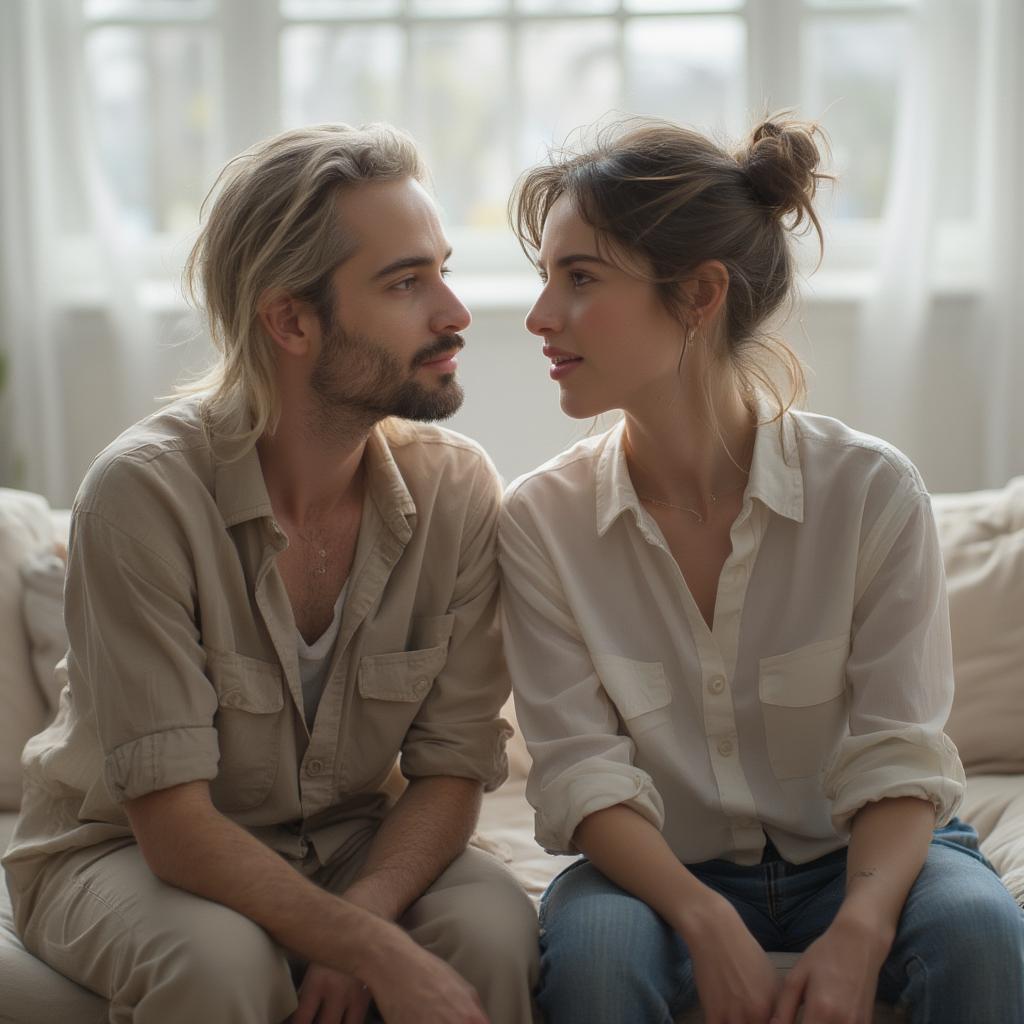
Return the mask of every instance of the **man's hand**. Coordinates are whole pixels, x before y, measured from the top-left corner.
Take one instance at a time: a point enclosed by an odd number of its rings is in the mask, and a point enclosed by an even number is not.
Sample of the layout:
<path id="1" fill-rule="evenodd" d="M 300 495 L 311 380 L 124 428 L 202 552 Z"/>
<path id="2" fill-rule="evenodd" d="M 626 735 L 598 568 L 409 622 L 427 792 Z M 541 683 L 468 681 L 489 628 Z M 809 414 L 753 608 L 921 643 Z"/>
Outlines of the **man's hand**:
<path id="1" fill-rule="evenodd" d="M 369 974 L 367 984 L 385 1024 L 490 1024 L 474 989 L 450 966 L 409 940 L 408 956 L 392 957 L 382 961 Z"/>
<path id="2" fill-rule="evenodd" d="M 310 963 L 298 991 L 299 1000 L 297 1008 L 289 1019 L 287 1024 L 363 1024 L 370 1002 L 370 992 L 359 979 L 316 963 Z"/>
<path id="3" fill-rule="evenodd" d="M 798 1007 L 804 1004 L 803 1024 L 871 1024 L 879 973 L 890 948 L 892 940 L 838 915 L 832 925 L 810 946 L 786 977 L 770 1024 L 794 1024 Z"/>
<path id="4" fill-rule="evenodd" d="M 684 934 L 691 956 L 697 990 L 707 1024 L 768 1024 L 778 989 L 777 974 L 767 955 L 746 927 L 736 911 L 724 898 L 716 897 L 705 902 L 697 916 L 690 917 Z"/>

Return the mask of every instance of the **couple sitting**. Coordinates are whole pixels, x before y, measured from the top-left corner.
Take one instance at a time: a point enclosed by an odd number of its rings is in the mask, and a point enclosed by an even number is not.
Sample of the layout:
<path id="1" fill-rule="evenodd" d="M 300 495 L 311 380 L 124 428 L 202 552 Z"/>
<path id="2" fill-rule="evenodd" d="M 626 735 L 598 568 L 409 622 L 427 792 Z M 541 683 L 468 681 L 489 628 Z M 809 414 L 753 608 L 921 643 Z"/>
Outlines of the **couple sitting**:
<path id="1" fill-rule="evenodd" d="M 669 123 L 636 123 L 523 176 L 512 203 L 514 225 L 544 284 L 526 325 L 539 338 L 570 417 L 624 410 L 618 427 L 581 443 L 502 492 L 494 467 L 475 443 L 424 422 L 448 418 L 463 400 L 455 368 L 470 315 L 445 282 L 450 251 L 413 144 L 393 129 L 328 126 L 285 133 L 232 161 L 186 269 L 207 310 L 218 362 L 185 396 L 127 431 L 93 462 L 74 505 L 67 580 L 68 681 L 55 722 L 26 746 L 24 808 L 4 862 L 20 935 L 33 953 L 110 1001 L 110 1021 L 355 1024 L 373 1012 L 390 1024 L 527 1024 L 537 1003 L 548 1024 L 664 1022 L 699 998 L 709 1022 L 807 1022 L 868 1022 L 875 997 L 909 1006 L 914 1024 L 1024 1021 L 1023 917 L 954 815 L 965 786 L 957 752 L 943 732 L 953 687 L 943 575 L 926 490 L 901 453 L 832 420 L 793 411 L 803 381 L 795 358 L 764 329 L 793 289 L 788 229 L 813 224 L 818 152 L 813 126 L 772 120 L 734 154 Z M 507 661 L 534 764 L 528 789 L 543 847 L 585 855 L 554 881 L 542 901 L 541 941 L 532 904 L 500 862 L 468 844 L 482 795 L 505 779 Z M 807 951 L 780 990 L 764 950 Z M 398 797 L 386 783 L 397 759 L 408 784 Z"/>

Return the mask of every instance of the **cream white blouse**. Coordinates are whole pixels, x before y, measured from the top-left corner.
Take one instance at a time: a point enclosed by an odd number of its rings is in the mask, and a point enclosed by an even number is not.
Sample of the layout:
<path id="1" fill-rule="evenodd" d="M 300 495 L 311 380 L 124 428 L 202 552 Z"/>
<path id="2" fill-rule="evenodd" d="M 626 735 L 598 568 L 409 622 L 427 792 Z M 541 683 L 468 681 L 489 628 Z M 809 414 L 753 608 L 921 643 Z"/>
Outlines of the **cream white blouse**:
<path id="1" fill-rule="evenodd" d="M 852 816 L 867 802 L 909 795 L 931 800 L 943 825 L 961 802 L 966 779 L 955 747 L 943 731 L 954 691 L 944 576 L 928 494 L 916 469 L 893 447 L 823 416 L 791 411 L 779 422 L 758 427 L 749 479 L 718 587 L 713 629 L 708 629 L 653 517 L 640 505 L 625 463 L 622 422 L 601 436 L 586 439 L 508 487 L 499 526 L 505 642 L 520 723 L 533 760 L 526 794 L 536 812 L 536 840 L 550 852 L 573 852 L 572 834 L 585 816 L 609 806 L 625 803 L 657 826 L 683 864 L 721 857 L 745 865 L 759 862 L 767 834 L 789 862 L 807 862 L 845 845 Z"/>

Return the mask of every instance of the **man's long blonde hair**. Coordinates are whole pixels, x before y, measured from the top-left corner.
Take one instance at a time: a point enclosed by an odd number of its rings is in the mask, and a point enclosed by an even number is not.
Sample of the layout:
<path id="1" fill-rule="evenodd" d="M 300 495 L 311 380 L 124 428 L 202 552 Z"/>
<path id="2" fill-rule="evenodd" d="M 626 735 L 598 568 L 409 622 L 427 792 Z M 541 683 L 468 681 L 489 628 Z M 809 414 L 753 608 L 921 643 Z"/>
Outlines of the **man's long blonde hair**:
<path id="1" fill-rule="evenodd" d="M 342 124 L 327 124 L 289 131 L 259 143 L 230 161 L 220 174 L 204 205 L 217 195 L 185 265 L 183 283 L 186 296 L 204 308 L 217 359 L 201 376 L 174 389 L 178 395 L 209 392 L 203 413 L 211 427 L 232 433 L 244 452 L 264 433 L 276 429 L 280 414 L 274 347 L 259 318 L 259 302 L 268 289 L 279 289 L 314 306 L 326 330 L 332 318 L 331 279 L 334 270 L 354 252 L 354 243 L 336 217 L 334 200 L 340 191 L 363 182 L 425 178 L 425 170 L 413 140 L 398 129 L 380 123 L 359 128 Z"/>

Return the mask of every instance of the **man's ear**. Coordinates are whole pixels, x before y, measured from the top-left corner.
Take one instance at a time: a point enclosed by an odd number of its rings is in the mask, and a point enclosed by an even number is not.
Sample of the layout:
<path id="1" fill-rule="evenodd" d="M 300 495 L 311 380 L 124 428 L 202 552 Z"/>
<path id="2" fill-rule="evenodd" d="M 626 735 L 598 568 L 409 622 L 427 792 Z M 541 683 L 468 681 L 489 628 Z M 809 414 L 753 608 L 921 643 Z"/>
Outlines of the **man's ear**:
<path id="1" fill-rule="evenodd" d="M 308 303 L 302 301 L 279 289 L 268 289 L 260 298 L 257 308 L 260 320 L 267 333 L 282 352 L 296 356 L 306 356 L 319 339 L 319 319 Z"/>
<path id="2" fill-rule="evenodd" d="M 728 270 L 722 262 L 717 260 L 707 260 L 697 266 L 690 277 L 684 282 L 682 288 L 688 299 L 688 308 L 697 324 L 707 324 L 713 321 L 724 305 L 728 291 L 730 278 Z"/>

